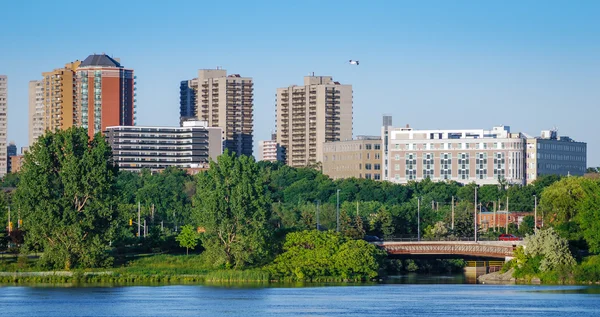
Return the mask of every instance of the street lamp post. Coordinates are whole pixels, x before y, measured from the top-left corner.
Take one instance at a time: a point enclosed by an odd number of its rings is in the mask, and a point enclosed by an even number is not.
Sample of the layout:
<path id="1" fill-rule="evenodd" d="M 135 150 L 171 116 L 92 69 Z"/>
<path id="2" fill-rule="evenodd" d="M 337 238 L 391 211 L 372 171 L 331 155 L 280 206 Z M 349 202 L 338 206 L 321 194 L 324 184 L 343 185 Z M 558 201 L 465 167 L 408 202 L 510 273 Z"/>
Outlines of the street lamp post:
<path id="1" fill-rule="evenodd" d="M 534 233 L 537 233 L 537 197 L 538 196 L 534 195 Z"/>
<path id="2" fill-rule="evenodd" d="M 418 218 L 417 216 L 418 224 L 418 230 L 417 228 L 418 236 L 418 241 L 420 241 L 420 197 L 418 197 Z"/>
<path id="3" fill-rule="evenodd" d="M 339 232 L 340 228 L 339 211 L 339 197 L 340 189 L 337 189 L 337 209 L 336 214 L 337 228 L 337 232 Z"/>
<path id="4" fill-rule="evenodd" d="M 477 224 L 477 187 L 475 187 L 474 203 L 474 241 L 477 242 L 477 229 L 478 231 Z"/>

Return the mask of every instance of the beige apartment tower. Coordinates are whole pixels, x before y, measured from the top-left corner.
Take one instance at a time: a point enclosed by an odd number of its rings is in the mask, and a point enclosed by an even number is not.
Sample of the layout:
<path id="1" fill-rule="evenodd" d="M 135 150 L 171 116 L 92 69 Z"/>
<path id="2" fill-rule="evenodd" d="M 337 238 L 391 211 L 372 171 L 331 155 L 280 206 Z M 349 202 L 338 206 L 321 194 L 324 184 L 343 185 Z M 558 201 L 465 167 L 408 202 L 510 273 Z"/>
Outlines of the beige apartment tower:
<path id="1" fill-rule="evenodd" d="M 8 85 L 8 80 L 6 75 L 0 75 L 0 177 L 4 177 L 7 173 L 8 164 L 7 163 L 7 120 L 7 101 L 8 95 L 7 91 Z"/>
<path id="2" fill-rule="evenodd" d="M 34 80 L 29 82 L 29 146 L 32 146 L 37 140 L 40 136 L 44 134 L 44 114 L 43 91 L 43 82 Z"/>
<path id="3" fill-rule="evenodd" d="M 353 110 L 352 85 L 343 85 L 338 82 L 334 82 L 331 76 L 305 76 L 304 81 L 304 86 L 293 85 L 289 87 L 277 89 L 276 120 L 277 133 L 276 140 L 278 144 L 284 148 L 286 155 L 286 163 L 291 166 L 300 167 L 312 165 L 323 161 L 323 143 L 328 142 L 352 140 L 352 120 Z"/>
<path id="4" fill-rule="evenodd" d="M 56 69 L 50 72 L 46 72 L 42 73 L 43 104 L 44 130 L 54 131 L 59 130 L 65 130 L 73 126 L 78 125 L 77 118 L 76 85 L 76 77 L 75 72 L 81 63 L 79 60 L 71 63 L 66 64 L 64 68 Z"/>
<path id="5" fill-rule="evenodd" d="M 253 82 L 251 77 L 242 77 L 238 74 L 227 75 L 226 70 L 219 69 L 203 69 L 198 71 L 198 77 L 188 81 L 189 88 L 185 93 L 195 96 L 190 101 L 195 105 L 189 107 L 192 113 L 181 113 L 182 120 L 194 117 L 199 120 L 208 122 L 208 127 L 220 127 L 223 131 L 224 148 L 239 155 L 252 156 L 253 148 Z"/>

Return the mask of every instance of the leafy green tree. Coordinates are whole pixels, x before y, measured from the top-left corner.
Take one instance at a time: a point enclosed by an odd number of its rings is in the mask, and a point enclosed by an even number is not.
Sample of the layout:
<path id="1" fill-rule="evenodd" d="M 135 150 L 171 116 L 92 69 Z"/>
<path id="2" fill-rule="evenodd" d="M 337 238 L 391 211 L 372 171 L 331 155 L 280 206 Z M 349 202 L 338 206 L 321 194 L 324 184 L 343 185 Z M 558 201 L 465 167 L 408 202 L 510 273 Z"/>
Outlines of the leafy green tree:
<path id="1" fill-rule="evenodd" d="M 110 265 L 111 259 L 106 252 L 117 225 L 117 209 L 114 203 L 116 195 L 115 188 L 116 169 L 113 163 L 111 149 L 103 136 L 98 134 L 90 141 L 87 131 L 81 128 L 72 128 L 66 131 L 50 132 L 39 138 L 29 152 L 25 154 L 24 163 L 20 173 L 20 182 L 16 192 L 16 203 L 24 217 L 23 228 L 27 233 L 25 243 L 28 248 L 42 247 L 43 253 L 40 259 L 41 263 L 51 268 L 95 267 Z"/>
<path id="2" fill-rule="evenodd" d="M 238 156 L 227 151 L 215 161 L 211 161 L 209 170 L 197 176 L 197 187 L 193 210 L 196 224 L 205 230 L 201 237 L 202 243 L 208 254 L 212 257 L 214 264 L 240 268 L 250 264 L 258 264 L 268 259 L 270 251 L 269 244 L 271 233 L 268 223 L 270 216 L 270 201 L 265 193 L 266 181 L 260 173 L 260 169 L 252 157 Z"/>
<path id="3" fill-rule="evenodd" d="M 541 256 L 539 271 L 544 272 L 555 270 L 565 271 L 574 267 L 576 263 L 569 249 L 568 241 L 560 236 L 552 227 L 544 230 L 540 230 L 534 235 L 530 235 L 525 238 L 524 241 L 526 245 L 525 254 L 534 258 L 538 256 Z"/>
<path id="4" fill-rule="evenodd" d="M 186 255 L 189 255 L 189 249 L 194 249 L 198 244 L 200 238 L 198 233 L 194 229 L 191 225 L 184 225 L 181 229 L 180 233 L 177 235 L 176 240 L 180 246 L 186 248 Z"/>
<path id="5" fill-rule="evenodd" d="M 382 262 L 385 252 L 362 240 L 348 240 L 342 235 L 332 231 L 326 232 L 311 230 L 307 231 L 289 233 L 286 237 L 284 245 L 284 252 L 276 257 L 269 269 L 275 276 L 291 278 L 295 280 L 313 280 L 324 277 L 340 277 L 346 279 L 363 279 L 375 277 Z"/>
<path id="6" fill-rule="evenodd" d="M 540 204 L 540 208 L 544 211 L 544 223 L 552 226 L 564 237 L 572 241 L 576 241 L 582 239 L 584 235 L 580 227 L 583 224 L 589 232 L 586 236 L 591 237 L 593 234 L 595 226 L 589 220 L 593 221 L 598 205 L 596 202 L 600 193 L 600 187 L 596 181 L 581 177 L 568 177 L 560 180 L 547 187 L 542 193 Z"/>
<path id="7" fill-rule="evenodd" d="M 13 188 L 17 187 L 20 178 L 20 174 L 18 172 L 16 173 L 9 173 L 5 175 L 2 179 L 2 182 L 1 187 L 6 188 Z"/>
<path id="8" fill-rule="evenodd" d="M 449 232 L 447 227 L 445 223 L 441 221 L 439 221 L 432 225 L 428 226 L 425 230 L 425 233 L 424 237 L 428 239 L 436 240 L 441 239 L 447 236 Z"/>

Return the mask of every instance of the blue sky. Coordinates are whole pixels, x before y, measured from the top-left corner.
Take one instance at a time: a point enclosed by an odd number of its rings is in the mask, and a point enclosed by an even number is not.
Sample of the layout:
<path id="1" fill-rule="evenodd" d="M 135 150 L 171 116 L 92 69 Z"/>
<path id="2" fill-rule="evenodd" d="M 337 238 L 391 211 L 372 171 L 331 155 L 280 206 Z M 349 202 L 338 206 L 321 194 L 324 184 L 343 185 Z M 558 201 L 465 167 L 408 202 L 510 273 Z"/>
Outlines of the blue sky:
<path id="1" fill-rule="evenodd" d="M 220 66 L 230 72 L 255 78 L 255 140 L 267 139 L 274 128 L 275 90 L 279 87 L 302 83 L 303 77 L 311 73 L 333 76 L 336 81 L 352 84 L 354 92 L 354 134 L 378 134 L 382 113 L 392 114 L 395 126 L 408 124 L 416 128 L 490 128 L 494 125 L 510 125 L 513 130 L 539 136 L 540 130 L 559 127 L 559 134 L 588 142 L 588 166 L 600 166 L 600 141 L 596 128 L 600 109 L 600 1 L 250 1 L 164 1 L 159 5 L 133 1 L 6 1 L 0 13 L 0 73 L 9 75 L 9 140 L 15 140 L 19 147 L 27 144 L 27 86 L 29 80 L 39 79 L 42 72 L 63 66 L 67 62 L 103 52 L 121 58 L 122 65 L 135 70 L 138 86 L 138 123 L 145 125 L 178 125 L 179 80 L 194 78 L 198 69 Z M 360 59 L 359 67 L 346 64 L 349 59 Z"/>

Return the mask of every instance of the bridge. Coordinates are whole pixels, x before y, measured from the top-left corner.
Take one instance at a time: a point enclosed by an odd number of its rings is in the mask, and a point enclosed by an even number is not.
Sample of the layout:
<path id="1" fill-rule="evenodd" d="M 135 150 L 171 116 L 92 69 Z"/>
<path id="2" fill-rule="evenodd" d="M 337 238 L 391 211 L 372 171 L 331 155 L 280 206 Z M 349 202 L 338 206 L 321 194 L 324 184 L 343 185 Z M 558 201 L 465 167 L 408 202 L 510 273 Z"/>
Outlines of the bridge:
<path id="1" fill-rule="evenodd" d="M 456 256 L 466 258 L 489 258 L 506 260 L 512 258 L 514 250 L 518 245 L 523 245 L 523 241 L 480 241 L 476 242 L 472 241 L 386 241 L 374 243 L 386 251 L 390 255 L 400 255 L 411 256 L 415 255 L 422 256 L 440 256 L 449 257 Z"/>

